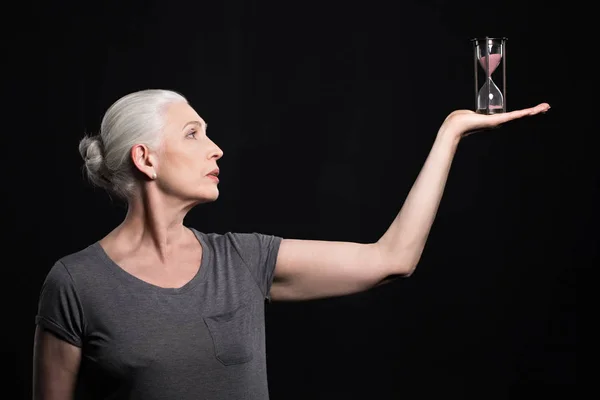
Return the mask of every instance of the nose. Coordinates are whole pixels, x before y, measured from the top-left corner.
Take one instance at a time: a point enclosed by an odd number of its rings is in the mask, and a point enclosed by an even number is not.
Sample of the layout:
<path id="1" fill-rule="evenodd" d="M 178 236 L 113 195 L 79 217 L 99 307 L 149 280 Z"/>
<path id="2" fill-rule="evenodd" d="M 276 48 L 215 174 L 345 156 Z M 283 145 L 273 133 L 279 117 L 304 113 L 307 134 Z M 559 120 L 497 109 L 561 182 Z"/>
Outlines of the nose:
<path id="1" fill-rule="evenodd" d="M 215 143 L 211 141 L 213 146 L 209 154 L 209 159 L 219 160 L 223 155 L 223 152 L 221 148 Z"/>

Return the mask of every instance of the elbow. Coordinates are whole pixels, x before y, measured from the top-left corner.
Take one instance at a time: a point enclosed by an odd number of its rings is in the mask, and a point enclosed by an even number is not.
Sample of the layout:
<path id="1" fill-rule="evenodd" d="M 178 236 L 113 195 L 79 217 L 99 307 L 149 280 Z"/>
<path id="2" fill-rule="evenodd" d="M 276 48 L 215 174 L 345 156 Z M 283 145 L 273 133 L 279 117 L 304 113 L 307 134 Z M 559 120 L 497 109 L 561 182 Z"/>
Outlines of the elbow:
<path id="1" fill-rule="evenodd" d="M 390 275 L 395 276 L 407 278 L 411 276 L 414 272 L 417 266 L 418 262 L 408 262 L 404 263 L 397 263 L 392 266 Z"/>
<path id="2" fill-rule="evenodd" d="M 388 269 L 388 272 L 380 276 L 380 279 L 372 286 L 375 287 L 380 286 L 402 278 L 409 278 L 413 273 L 416 268 L 416 264 L 412 266 L 403 265 Z"/>
<path id="3" fill-rule="evenodd" d="M 376 247 L 377 248 L 380 265 L 383 265 L 383 270 L 386 277 L 383 279 L 389 279 L 389 277 L 411 277 L 420 261 L 424 246 L 413 243 L 409 245 L 405 244 L 392 248 L 379 241 Z"/>
<path id="4" fill-rule="evenodd" d="M 415 264 L 405 269 L 403 273 L 403 277 L 407 277 L 405 278 L 411 277 L 416 269 L 417 265 L 417 263 L 415 263 Z"/>
<path id="5" fill-rule="evenodd" d="M 416 268 L 416 264 L 388 264 L 388 268 L 383 269 L 385 272 L 379 275 L 379 277 L 373 286 L 376 287 L 396 280 L 402 278 L 409 278 L 413 273 Z"/>
<path id="6" fill-rule="evenodd" d="M 383 269 L 384 273 L 384 279 L 388 279 L 392 278 L 401 277 L 406 278 L 412 276 L 418 265 L 420 257 L 388 257 Z"/>

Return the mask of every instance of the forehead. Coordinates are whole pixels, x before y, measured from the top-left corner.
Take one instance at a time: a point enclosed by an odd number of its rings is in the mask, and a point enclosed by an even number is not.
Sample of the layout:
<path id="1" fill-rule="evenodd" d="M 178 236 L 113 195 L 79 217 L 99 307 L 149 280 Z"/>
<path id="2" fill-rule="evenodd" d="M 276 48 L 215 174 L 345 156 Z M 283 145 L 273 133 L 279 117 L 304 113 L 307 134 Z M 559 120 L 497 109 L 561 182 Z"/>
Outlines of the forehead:
<path id="1" fill-rule="evenodd" d="M 187 124 L 192 123 L 200 124 L 202 126 L 206 126 L 206 123 L 190 105 L 184 102 L 178 102 L 169 105 L 166 110 L 166 126 L 171 130 L 182 130 Z"/>

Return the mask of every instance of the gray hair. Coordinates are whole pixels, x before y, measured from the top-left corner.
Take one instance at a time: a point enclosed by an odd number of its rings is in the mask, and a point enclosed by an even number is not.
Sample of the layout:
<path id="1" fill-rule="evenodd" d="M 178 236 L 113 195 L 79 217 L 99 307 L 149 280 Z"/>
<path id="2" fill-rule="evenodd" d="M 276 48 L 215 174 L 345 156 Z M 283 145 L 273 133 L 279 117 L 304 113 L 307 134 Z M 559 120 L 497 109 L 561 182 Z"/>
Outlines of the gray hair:
<path id="1" fill-rule="evenodd" d="M 130 198 L 138 184 L 139 179 L 130 156 L 130 151 L 135 144 L 144 144 L 153 150 L 158 150 L 161 143 L 161 135 L 165 120 L 164 115 L 167 105 L 178 102 L 187 102 L 186 98 L 180 94 L 171 90 L 149 89 L 131 93 L 119 99 L 108 108 L 102 120 L 99 135 L 87 135 L 79 142 L 79 151 L 85 162 L 85 170 L 89 179 L 92 183 L 125 200 Z"/>

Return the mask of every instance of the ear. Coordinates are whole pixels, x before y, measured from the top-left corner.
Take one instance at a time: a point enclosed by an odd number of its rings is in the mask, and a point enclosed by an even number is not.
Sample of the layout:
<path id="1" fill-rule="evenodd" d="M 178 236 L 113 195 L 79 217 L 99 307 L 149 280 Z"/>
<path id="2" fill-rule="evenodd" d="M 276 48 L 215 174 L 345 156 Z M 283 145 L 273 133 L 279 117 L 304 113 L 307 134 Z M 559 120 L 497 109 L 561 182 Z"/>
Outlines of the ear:
<path id="1" fill-rule="evenodd" d="M 151 154 L 150 149 L 146 145 L 142 144 L 137 144 L 132 147 L 131 152 L 132 161 L 136 168 L 144 175 L 149 179 L 153 179 L 156 175 L 156 171 L 157 163 L 154 154 Z"/>

